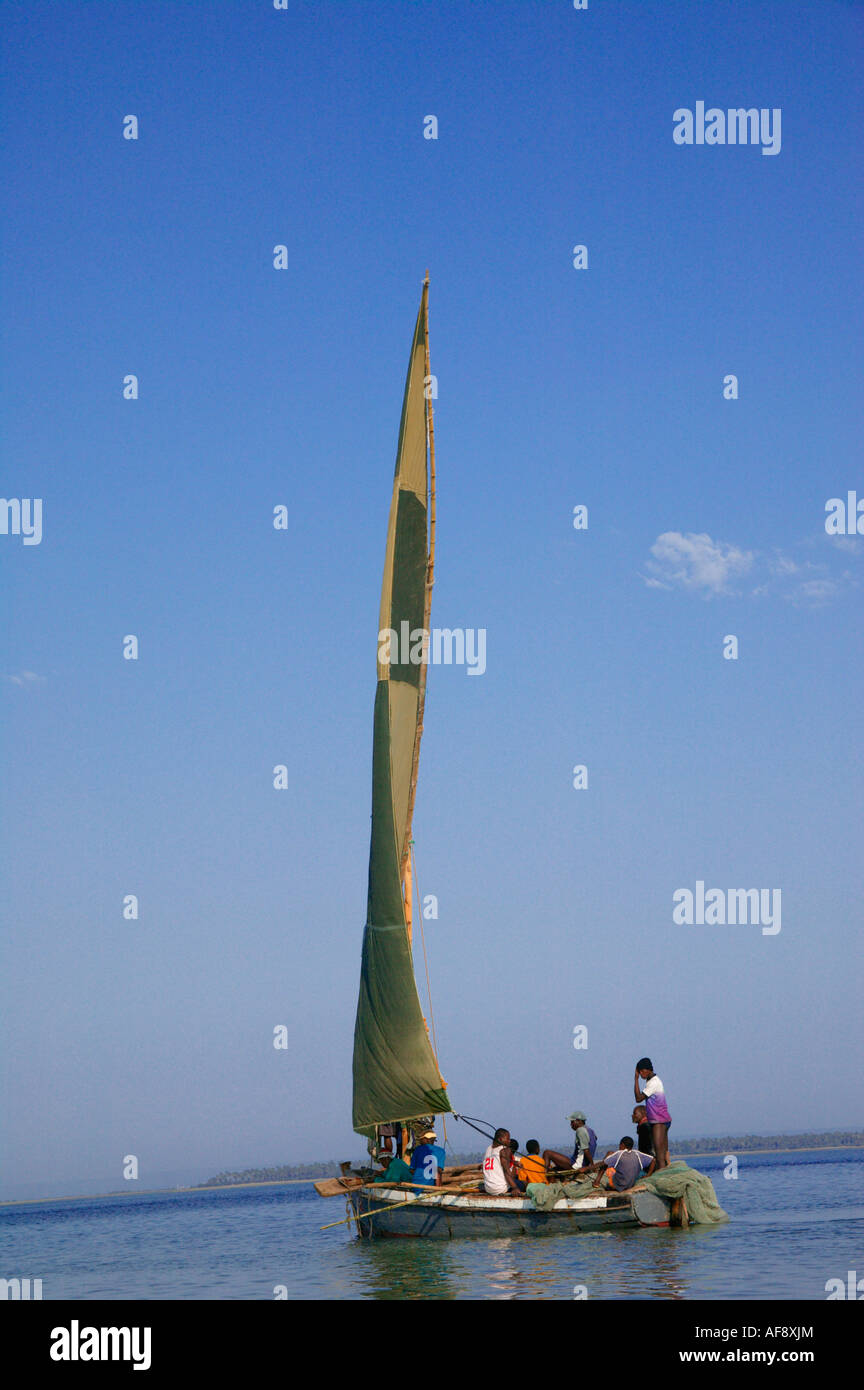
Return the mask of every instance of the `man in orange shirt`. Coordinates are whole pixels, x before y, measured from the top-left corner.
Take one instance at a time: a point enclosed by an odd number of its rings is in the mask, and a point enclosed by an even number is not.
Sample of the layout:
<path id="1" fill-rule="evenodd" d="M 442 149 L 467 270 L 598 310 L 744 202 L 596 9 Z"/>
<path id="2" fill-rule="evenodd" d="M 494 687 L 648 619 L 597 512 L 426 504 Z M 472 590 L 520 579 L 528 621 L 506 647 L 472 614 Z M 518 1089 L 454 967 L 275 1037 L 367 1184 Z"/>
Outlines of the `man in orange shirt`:
<path id="1" fill-rule="evenodd" d="M 547 1183 L 546 1169 L 544 1161 L 540 1154 L 539 1141 L 531 1139 L 526 1143 L 526 1154 L 519 1159 L 518 1176 L 524 1183 Z"/>

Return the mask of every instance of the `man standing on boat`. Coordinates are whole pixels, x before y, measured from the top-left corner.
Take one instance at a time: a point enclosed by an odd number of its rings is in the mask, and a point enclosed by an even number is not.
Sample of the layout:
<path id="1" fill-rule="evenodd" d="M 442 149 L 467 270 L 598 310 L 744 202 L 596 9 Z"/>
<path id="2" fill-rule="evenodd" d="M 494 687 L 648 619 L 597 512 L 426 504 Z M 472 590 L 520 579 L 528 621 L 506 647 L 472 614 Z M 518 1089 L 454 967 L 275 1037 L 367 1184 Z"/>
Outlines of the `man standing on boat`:
<path id="1" fill-rule="evenodd" d="M 388 1159 L 394 1154 L 393 1142 L 395 1138 L 395 1155 L 401 1157 L 402 1149 L 402 1126 L 397 1122 L 378 1125 L 376 1131 L 377 1142 L 375 1157 L 381 1160 L 385 1155 Z"/>
<path id="2" fill-rule="evenodd" d="M 410 1143 L 412 1148 L 416 1148 L 424 1142 L 424 1136 L 429 1132 L 434 1130 L 435 1116 L 431 1115 L 417 1117 L 407 1122 L 410 1133 Z"/>
<path id="3" fill-rule="evenodd" d="M 647 1115 L 645 1106 L 641 1105 L 634 1108 L 632 1114 L 632 1120 L 637 1130 L 637 1150 L 653 1157 L 653 1132 L 652 1125 L 647 1122 Z"/>
<path id="4" fill-rule="evenodd" d="M 588 1166 L 592 1163 L 597 1141 L 596 1133 L 587 1126 L 587 1118 L 584 1112 L 576 1111 L 567 1116 L 575 1137 L 574 1152 L 568 1157 L 556 1151 L 546 1149 L 542 1155 L 547 1168 L 563 1169 L 572 1168 L 577 1170 Z"/>
<path id="5" fill-rule="evenodd" d="M 513 1175 L 511 1163 L 510 1134 L 506 1129 L 500 1128 L 495 1131 L 494 1139 L 485 1152 L 483 1163 L 484 1192 L 493 1196 L 504 1196 L 511 1195 L 521 1198 L 522 1194 Z"/>
<path id="6" fill-rule="evenodd" d="M 644 1057 L 637 1062 L 634 1083 L 634 1092 L 637 1103 L 645 1105 L 647 1121 L 652 1127 L 653 1148 L 656 1161 L 656 1169 L 659 1170 L 669 1165 L 668 1148 L 668 1132 L 671 1122 L 662 1081 L 654 1072 L 650 1058 Z"/>

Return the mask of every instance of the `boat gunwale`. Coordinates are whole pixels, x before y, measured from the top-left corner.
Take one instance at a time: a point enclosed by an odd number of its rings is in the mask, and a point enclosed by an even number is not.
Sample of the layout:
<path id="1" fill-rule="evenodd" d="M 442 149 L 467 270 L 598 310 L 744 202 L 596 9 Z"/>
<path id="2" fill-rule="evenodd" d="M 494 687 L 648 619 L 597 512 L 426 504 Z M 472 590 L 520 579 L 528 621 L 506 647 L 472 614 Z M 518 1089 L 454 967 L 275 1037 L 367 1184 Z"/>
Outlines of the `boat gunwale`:
<path id="1" fill-rule="evenodd" d="M 528 1197 L 497 1197 L 490 1194 L 432 1190 L 407 1195 L 396 1186 L 391 1187 L 380 1184 L 366 1184 L 349 1190 L 355 1194 L 364 1193 L 369 1201 L 381 1201 L 383 1209 L 399 1206 L 406 1210 L 419 1205 L 428 1209 L 454 1208 L 462 1210 L 481 1211 L 540 1212 Z M 581 1212 L 624 1209 L 630 1207 L 629 1193 L 613 1194 L 625 1201 L 610 1202 L 610 1194 L 577 1198 L 559 1198 L 553 1207 L 545 1209 L 545 1215 L 554 1212 Z"/>

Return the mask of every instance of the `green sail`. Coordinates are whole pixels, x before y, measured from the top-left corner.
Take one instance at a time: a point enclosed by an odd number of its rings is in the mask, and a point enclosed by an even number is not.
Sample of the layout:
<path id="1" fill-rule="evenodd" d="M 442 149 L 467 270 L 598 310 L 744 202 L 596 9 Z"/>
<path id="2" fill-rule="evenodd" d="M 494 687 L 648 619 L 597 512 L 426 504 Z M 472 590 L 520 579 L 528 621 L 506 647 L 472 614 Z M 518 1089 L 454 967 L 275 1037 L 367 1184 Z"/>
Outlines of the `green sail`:
<path id="1" fill-rule="evenodd" d="M 367 916 L 362 953 L 361 978 L 354 1039 L 353 1074 L 353 1129 L 371 1137 L 376 1125 L 451 1110 L 425 1026 L 415 980 L 402 891 L 402 858 L 409 830 L 411 777 L 420 735 L 421 700 L 420 663 L 409 661 L 409 635 L 424 628 L 427 617 L 425 588 L 428 557 L 428 488 L 426 399 L 424 391 L 427 290 L 424 286 L 408 367 L 388 529 L 378 633 L 391 629 L 399 639 L 383 663 L 380 643 L 373 729 L 373 792 Z"/>

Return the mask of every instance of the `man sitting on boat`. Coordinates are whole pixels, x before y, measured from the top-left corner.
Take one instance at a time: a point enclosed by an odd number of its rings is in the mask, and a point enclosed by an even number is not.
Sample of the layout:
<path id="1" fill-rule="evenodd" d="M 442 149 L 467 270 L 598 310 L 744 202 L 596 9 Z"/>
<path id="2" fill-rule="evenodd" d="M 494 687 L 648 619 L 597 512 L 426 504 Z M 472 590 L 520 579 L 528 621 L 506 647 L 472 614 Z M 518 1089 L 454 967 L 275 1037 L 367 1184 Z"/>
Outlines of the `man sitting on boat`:
<path id="1" fill-rule="evenodd" d="M 523 1196 L 513 1174 L 511 1163 L 510 1135 L 508 1130 L 499 1127 L 495 1132 L 492 1144 L 485 1151 L 483 1163 L 483 1176 L 485 1192 L 491 1196 Z"/>
<path id="2" fill-rule="evenodd" d="M 411 1182 L 413 1179 L 412 1168 L 397 1154 L 389 1156 L 389 1161 L 384 1172 L 373 1179 L 373 1183 L 380 1183 L 395 1184 L 405 1182 Z"/>
<path id="3" fill-rule="evenodd" d="M 413 1182 L 422 1185 L 441 1186 L 443 1170 L 445 1165 L 445 1150 L 436 1144 L 437 1135 L 434 1130 L 429 1129 L 421 1136 L 423 1142 L 411 1152 L 411 1173 Z"/>
<path id="4" fill-rule="evenodd" d="M 568 1157 L 556 1151 L 546 1149 L 543 1153 L 543 1159 L 548 1169 L 574 1169 L 587 1168 L 592 1164 L 597 1143 L 596 1133 L 587 1124 L 587 1118 L 584 1112 L 578 1111 L 567 1116 L 575 1135 L 575 1143 L 572 1155 Z"/>
<path id="5" fill-rule="evenodd" d="M 525 1185 L 532 1183 L 547 1183 L 546 1166 L 540 1154 L 540 1146 L 537 1140 L 532 1139 L 526 1142 L 526 1153 L 518 1159 L 517 1176 Z"/>
<path id="6" fill-rule="evenodd" d="M 591 1165 L 593 1170 L 599 1170 L 593 1186 L 599 1188 L 605 1176 L 609 1187 L 616 1191 L 625 1191 L 634 1186 L 643 1175 L 650 1175 L 655 1169 L 655 1158 L 635 1149 L 631 1136 L 623 1136 L 619 1142 L 619 1149 L 607 1154 L 601 1162 Z"/>
<path id="7" fill-rule="evenodd" d="M 521 1177 L 519 1169 L 519 1141 L 512 1136 L 509 1143 L 510 1155 L 510 1168 L 511 1174 L 516 1182 L 520 1192 L 524 1192 L 525 1188 L 525 1184 Z"/>

